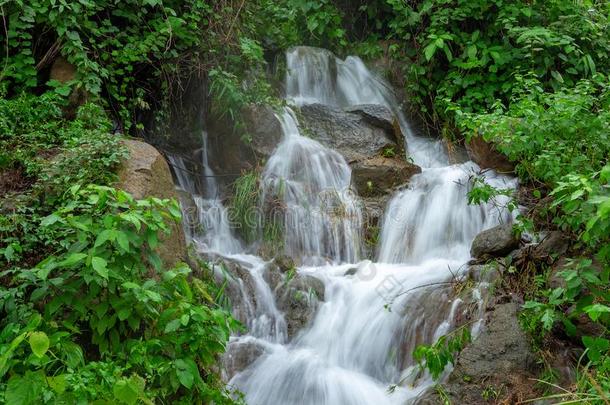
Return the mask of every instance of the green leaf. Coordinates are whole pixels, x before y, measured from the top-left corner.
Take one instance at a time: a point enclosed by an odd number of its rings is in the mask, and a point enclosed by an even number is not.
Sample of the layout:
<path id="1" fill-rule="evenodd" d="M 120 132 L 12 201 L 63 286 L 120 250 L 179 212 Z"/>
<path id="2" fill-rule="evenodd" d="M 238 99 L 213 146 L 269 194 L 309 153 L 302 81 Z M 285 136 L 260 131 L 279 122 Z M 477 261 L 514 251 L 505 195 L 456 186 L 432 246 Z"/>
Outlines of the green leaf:
<path id="1" fill-rule="evenodd" d="M 32 332 L 28 340 L 32 351 L 37 357 L 42 358 L 49 349 L 50 343 L 48 336 L 43 332 Z"/>
<path id="2" fill-rule="evenodd" d="M 164 333 L 170 333 L 175 331 L 180 327 L 181 321 L 180 319 L 174 319 L 167 324 L 164 331 L 166 332 Z"/>
<path id="3" fill-rule="evenodd" d="M 68 384 L 67 379 L 67 375 L 65 374 L 62 374 L 52 377 L 50 376 L 46 378 L 47 382 L 49 385 L 56 393 L 61 394 L 66 390 Z"/>
<path id="4" fill-rule="evenodd" d="M 27 372 L 24 376 L 14 375 L 9 379 L 5 393 L 5 405 L 26 405 L 43 403 L 42 402 L 40 397 L 46 383 L 44 374 L 41 372 Z"/>
<path id="5" fill-rule="evenodd" d="M 84 260 L 87 256 L 86 254 L 82 253 L 72 253 L 65 259 L 60 262 L 59 265 L 63 267 L 70 267 L 75 265 L 79 263 Z"/>
<path id="6" fill-rule="evenodd" d="M 138 387 L 133 384 L 128 380 L 120 380 L 114 385 L 113 389 L 113 393 L 116 399 L 121 402 L 125 404 L 132 405 L 136 403 L 139 397 L 139 392 Z"/>
<path id="7" fill-rule="evenodd" d="M 430 61 L 434 55 L 437 49 L 435 43 L 430 43 L 424 50 L 424 54 L 427 61 Z"/>
<path id="8" fill-rule="evenodd" d="M 610 307 L 600 304 L 594 304 L 583 308 L 584 313 L 585 311 L 593 321 L 597 321 L 602 314 L 605 313 L 610 313 Z"/>
<path id="9" fill-rule="evenodd" d="M 96 256 L 92 258 L 92 262 L 91 263 L 94 270 L 102 277 L 106 279 L 108 278 L 108 276 L 107 261 L 100 257 Z"/>
<path id="10" fill-rule="evenodd" d="M 183 386 L 189 389 L 191 388 L 196 378 L 197 380 L 201 379 L 198 368 L 195 362 L 189 358 L 184 359 L 177 359 L 175 362 L 176 372 L 178 379 Z"/>

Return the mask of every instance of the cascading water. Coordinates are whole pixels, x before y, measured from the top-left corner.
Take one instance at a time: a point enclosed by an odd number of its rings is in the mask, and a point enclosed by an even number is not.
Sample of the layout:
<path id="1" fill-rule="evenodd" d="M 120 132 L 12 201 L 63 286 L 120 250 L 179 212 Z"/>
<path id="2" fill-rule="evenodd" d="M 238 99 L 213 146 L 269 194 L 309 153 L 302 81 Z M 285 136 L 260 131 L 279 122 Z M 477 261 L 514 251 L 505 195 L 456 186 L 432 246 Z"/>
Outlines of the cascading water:
<path id="1" fill-rule="evenodd" d="M 361 262 L 352 276 L 345 275 L 352 265 L 327 264 L 322 266 L 300 268 L 299 272 L 320 278 L 326 285 L 325 300 L 310 327 L 299 334 L 288 346 L 276 345 L 246 371 L 234 377 L 232 382 L 245 393 L 247 404 L 398 404 L 414 398 L 431 383 L 429 377 L 414 381 L 411 354 L 417 344 L 428 343 L 450 330 L 459 302 L 450 302 L 442 287 L 421 287 L 441 285 L 458 273 L 469 257 L 469 245 L 478 232 L 508 218 L 506 213 L 497 213 L 492 206 L 468 206 L 466 196 L 472 175 L 480 170 L 473 162 L 451 166 L 440 142 L 414 137 L 387 84 L 367 70 L 360 59 L 351 57 L 342 62 L 328 51 L 300 47 L 287 52 L 287 100 L 296 104 L 319 103 L 342 107 L 360 104 L 382 104 L 396 113 L 406 138 L 409 154 L 424 171 L 413 178 L 409 188 L 397 194 L 389 204 L 383 223 L 378 263 Z M 294 122 L 285 115 L 283 119 L 286 136 L 267 165 L 266 174 L 274 173 L 273 187 L 277 188 L 280 180 L 296 182 L 298 187 L 287 186 L 287 205 L 300 208 L 319 207 L 304 190 L 320 191 L 319 179 L 335 174 L 338 181 L 324 184 L 340 192 L 348 185 L 349 170 L 336 170 L 343 165 L 320 164 L 318 155 L 307 151 L 308 144 L 320 149 L 317 143 L 298 135 Z M 287 227 L 287 242 L 304 245 L 302 236 Z M 306 235 L 319 243 L 329 240 L 318 233 Z M 488 173 L 487 180 L 500 184 L 504 179 Z M 297 221 L 309 220 L 305 213 L 298 211 Z M 324 253 L 317 244 L 309 253 Z M 304 222 L 294 222 L 289 225 L 299 229 Z M 294 168 L 302 169 L 308 175 L 297 177 L 301 171 Z M 340 257 L 348 262 L 356 256 Z M 316 227 L 323 227 L 325 218 Z M 395 384 L 400 385 L 392 390 L 388 389 Z M 404 381 L 415 384 L 407 387 Z M 390 303 L 391 311 L 384 309 Z"/>
<path id="2" fill-rule="evenodd" d="M 334 151 L 300 134 L 296 117 L 289 108 L 280 117 L 285 136 L 265 166 L 262 184 L 263 201 L 280 200 L 286 253 L 306 264 L 298 269 L 299 276 L 314 276 L 325 284 L 324 301 L 308 326 L 287 343 L 286 323 L 265 280 L 266 262 L 253 256 L 233 253 L 239 247 L 223 242 L 225 257 L 241 264 L 248 277 L 235 280 L 243 294 L 247 295 L 246 283 L 254 290 L 253 299 L 244 298 L 243 310 L 236 314 L 248 327 L 247 334 L 231 338 L 228 356 L 234 346 L 254 341 L 264 347 L 264 354 L 247 368 L 234 376 L 230 382 L 244 393 L 249 405 L 290 404 L 343 405 L 402 404 L 412 402 L 433 383 L 428 374 L 419 374 L 411 356 L 417 344 L 430 343 L 454 327 L 455 314 L 460 308 L 460 299 L 450 299 L 446 283 L 463 272 L 472 240 L 478 232 L 510 218 L 509 214 L 493 205 L 469 206 L 466 198 L 473 176 L 481 172 L 474 162 L 450 165 L 441 141 L 414 136 L 389 86 L 366 68 L 360 59 L 353 56 L 341 61 L 328 51 L 306 47 L 298 47 L 287 51 L 286 99 L 297 106 L 317 102 L 341 108 L 362 104 L 379 104 L 390 108 L 397 116 L 406 140 L 406 150 L 423 172 L 413 177 L 408 187 L 394 196 L 385 210 L 376 264 L 366 260 L 359 263 L 363 221 L 358 197 L 350 190 L 351 171 L 344 158 Z M 504 188 L 514 187 L 514 180 L 489 172 L 483 175 L 485 182 Z M 205 236 L 210 244 L 220 234 L 212 228 Z"/>
<path id="3" fill-rule="evenodd" d="M 227 254 L 240 252 L 243 248 L 240 243 L 233 235 L 230 224 L 227 211 L 218 197 L 218 186 L 213 172 L 208 163 L 207 150 L 207 133 L 203 132 L 202 141 L 202 157 L 203 189 L 201 195 L 197 191 L 197 185 L 191 176 L 185 160 L 181 156 L 167 155 L 174 170 L 179 188 L 190 194 L 194 207 L 182 204 L 184 215 L 185 232 L 189 240 L 198 245 L 202 250 Z"/>
<path id="4" fill-rule="evenodd" d="M 284 242 L 287 254 L 307 261 L 308 258 L 329 260 L 336 262 L 356 262 L 360 257 L 360 246 L 362 223 L 362 216 L 358 202 L 350 190 L 351 171 L 344 158 L 338 153 L 323 146 L 318 142 L 300 135 L 294 113 L 287 107 L 280 119 L 284 134 L 284 138 L 266 165 L 263 175 L 264 192 L 263 201 L 273 198 L 278 198 L 283 202 L 280 214 L 284 225 Z"/>

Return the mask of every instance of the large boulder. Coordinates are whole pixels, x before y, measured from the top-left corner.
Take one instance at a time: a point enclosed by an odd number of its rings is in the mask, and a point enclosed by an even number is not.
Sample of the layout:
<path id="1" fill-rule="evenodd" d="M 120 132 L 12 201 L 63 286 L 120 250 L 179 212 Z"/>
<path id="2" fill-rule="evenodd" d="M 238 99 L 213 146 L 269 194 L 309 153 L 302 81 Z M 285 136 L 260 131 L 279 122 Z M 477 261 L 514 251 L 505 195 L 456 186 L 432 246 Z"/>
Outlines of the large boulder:
<path id="1" fill-rule="evenodd" d="M 516 403 L 523 400 L 537 397 L 534 380 L 539 370 L 534 352 L 529 344 L 529 339 L 520 326 L 518 318 L 519 305 L 510 299 L 508 302 L 498 303 L 486 315 L 481 333 L 458 356 L 454 369 L 448 379 L 442 386 L 442 391 L 448 396 L 452 403 L 467 405 L 475 405 L 498 401 L 497 403 Z M 445 402 L 432 391 L 416 403 L 423 404 L 441 404 Z"/>
<path id="2" fill-rule="evenodd" d="M 225 352 L 222 356 L 221 362 L 222 366 L 222 373 L 223 379 L 227 382 L 231 380 L 236 374 L 246 369 L 262 355 L 266 352 L 266 348 L 259 340 L 249 337 L 232 340 L 228 345 Z"/>
<path id="3" fill-rule="evenodd" d="M 482 136 L 477 135 L 470 138 L 466 143 L 466 149 L 471 160 L 477 163 L 482 168 L 487 168 L 495 170 L 502 173 L 510 173 L 514 171 L 514 164 L 509 161 L 506 156 L 499 152 L 497 150 L 493 143 L 484 140 Z"/>
<path id="4" fill-rule="evenodd" d="M 217 174 L 236 174 L 262 166 L 273 152 L 283 137 L 282 125 L 271 106 L 250 104 L 244 107 L 241 112 L 242 126 L 237 127 L 226 118 L 222 119 L 216 119 L 210 118 L 209 123 L 210 150 L 208 154 L 212 167 Z"/>
<path id="5" fill-rule="evenodd" d="M 178 198 L 168 164 L 162 155 L 151 145 L 141 141 L 128 139 L 123 141 L 129 152 L 129 157 L 123 162 L 119 172 L 119 180 L 116 186 L 128 192 L 136 199 L 142 199 L 148 197 L 156 197 L 161 199 Z M 186 259 L 186 245 L 184 233 L 180 224 L 173 222 L 170 224 L 171 234 L 161 236 L 157 251 L 166 266 L 172 267 L 178 262 Z"/>
<path id="6" fill-rule="evenodd" d="M 394 142 L 397 144 L 397 149 L 404 155 L 405 137 L 400 126 L 400 123 L 397 116 L 388 108 L 384 106 L 375 104 L 364 104 L 346 108 L 345 111 L 358 114 L 364 118 L 366 122 L 376 127 L 384 129 L 388 133 L 392 134 Z"/>
<path id="7" fill-rule="evenodd" d="M 352 181 L 359 195 L 364 196 L 377 196 L 386 195 L 390 193 L 397 187 L 406 183 L 412 176 L 421 172 L 421 168 L 402 159 L 385 158 L 381 156 L 377 156 L 365 160 L 357 161 L 352 164 Z"/>
<path id="8" fill-rule="evenodd" d="M 519 247 L 520 238 L 514 233 L 512 224 L 508 223 L 506 224 L 502 224 L 484 231 L 478 234 L 473 241 L 471 247 L 471 255 L 476 258 L 505 256 L 515 249 Z"/>
<path id="9" fill-rule="evenodd" d="M 298 274 L 291 279 L 287 280 L 276 290 L 278 309 L 284 312 L 288 336 L 290 338 L 294 337 L 297 333 L 311 322 L 321 301 L 324 301 L 325 286 L 323 282 L 317 278 L 307 275 Z"/>
<path id="10" fill-rule="evenodd" d="M 335 107 L 319 104 L 311 104 L 301 107 L 300 123 L 305 136 L 310 136 L 325 145 L 336 150 L 343 155 L 348 162 L 356 161 L 379 155 L 386 151 L 397 150 L 398 146 L 395 141 L 392 131 L 371 124 L 369 120 L 358 113 L 345 111 Z"/>

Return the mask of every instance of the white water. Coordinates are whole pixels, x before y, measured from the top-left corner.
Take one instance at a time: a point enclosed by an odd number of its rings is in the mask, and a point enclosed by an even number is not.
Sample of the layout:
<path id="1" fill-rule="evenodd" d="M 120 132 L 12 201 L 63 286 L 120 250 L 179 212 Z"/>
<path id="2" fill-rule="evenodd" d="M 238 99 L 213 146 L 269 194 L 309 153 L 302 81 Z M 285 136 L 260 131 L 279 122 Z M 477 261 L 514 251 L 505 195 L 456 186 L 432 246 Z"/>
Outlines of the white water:
<path id="1" fill-rule="evenodd" d="M 202 141 L 203 146 L 202 153 L 203 189 L 201 195 L 197 191 L 197 187 L 183 158 L 179 156 L 168 155 L 168 159 L 174 169 L 178 183 L 178 187 L 191 195 L 193 206 L 182 205 L 183 212 L 185 233 L 189 241 L 193 242 L 203 251 L 227 254 L 237 253 L 243 250 L 241 244 L 234 236 L 231 228 L 227 211 L 218 195 L 218 186 L 212 170 L 209 166 L 207 152 L 207 133 L 203 132 Z"/>
<path id="2" fill-rule="evenodd" d="M 282 210 L 276 213 L 284 224 L 284 243 L 287 254 L 306 262 L 310 259 L 321 259 L 336 262 L 355 262 L 360 259 L 362 220 L 362 216 L 358 202 L 350 189 L 351 171 L 344 158 L 338 153 L 323 146 L 319 142 L 300 135 L 294 114 L 290 109 L 286 108 L 284 113 L 279 118 L 282 124 L 284 138 L 268 162 L 263 173 L 263 201 L 279 199 L 282 203 Z"/>
<path id="3" fill-rule="evenodd" d="M 441 141 L 414 136 L 389 86 L 367 69 L 360 59 L 351 56 L 343 62 L 327 51 L 299 46 L 287 52 L 286 98 L 297 105 L 320 103 L 341 107 L 363 104 L 382 104 L 396 113 L 406 138 L 408 154 L 423 168 L 422 173 L 413 177 L 408 187 L 395 195 L 386 209 L 376 263 L 360 260 L 362 220 L 358 198 L 349 190 L 351 170 L 339 154 L 300 134 L 296 118 L 288 108 L 281 117 L 285 137 L 266 165 L 263 176 L 264 201 L 277 200 L 286 231 L 284 243 L 288 254 L 310 265 L 298 269 L 299 273 L 317 277 L 325 283 L 325 298 L 312 323 L 287 343 L 285 321 L 263 276 L 268 264 L 257 257 L 236 253 L 240 247 L 229 238 L 223 239 L 224 231 L 213 227 L 198 238 L 244 268 L 248 273 L 255 292 L 249 291 L 244 280 L 235 280 L 244 296 L 239 314 L 248 328 L 246 336 L 232 337 L 231 346 L 252 341 L 264 344 L 265 353 L 247 369 L 233 377 L 230 383 L 242 391 L 248 404 L 374 405 L 410 403 L 433 383 L 428 375 L 419 373 L 412 359 L 412 350 L 420 343 L 431 343 L 452 329 L 461 301 L 450 298 L 445 284 L 465 271 L 471 241 L 478 232 L 511 217 L 493 205 L 469 206 L 466 197 L 473 177 L 480 169 L 472 162 L 450 166 Z M 514 186 L 514 181 L 489 172 L 484 175 L 486 182 L 505 188 Z M 356 272 L 345 275 L 356 266 Z M 222 215 L 215 220 L 223 223 Z"/>

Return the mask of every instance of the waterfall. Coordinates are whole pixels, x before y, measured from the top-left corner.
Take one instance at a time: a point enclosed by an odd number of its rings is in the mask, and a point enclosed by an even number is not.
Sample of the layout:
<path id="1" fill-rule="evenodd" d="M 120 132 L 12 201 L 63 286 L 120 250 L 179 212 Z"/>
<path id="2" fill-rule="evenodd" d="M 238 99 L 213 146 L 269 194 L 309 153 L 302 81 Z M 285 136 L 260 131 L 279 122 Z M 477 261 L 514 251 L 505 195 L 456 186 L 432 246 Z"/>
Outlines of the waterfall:
<path id="1" fill-rule="evenodd" d="M 287 254 L 293 257 L 301 257 L 305 262 L 309 258 L 318 259 L 322 258 L 336 262 L 355 262 L 360 258 L 361 242 L 362 216 L 358 202 L 350 190 L 351 171 L 344 158 L 338 153 L 323 146 L 318 142 L 300 135 L 294 113 L 288 107 L 279 118 L 282 124 L 284 137 L 265 167 L 263 174 L 263 201 L 276 198 L 283 202 L 281 213 L 284 229 L 284 242 Z"/>
<path id="2" fill-rule="evenodd" d="M 202 194 L 198 194 L 196 182 L 183 157 L 169 154 L 168 159 L 174 170 L 178 185 L 181 190 L 189 194 L 193 205 L 181 201 L 185 233 L 189 241 L 193 242 L 203 251 L 223 253 L 237 253 L 243 250 L 241 244 L 234 236 L 231 227 L 227 210 L 223 205 L 218 195 L 218 187 L 213 170 L 209 166 L 207 152 L 207 133 L 203 131 L 202 142 L 202 156 L 203 190 Z"/>
<path id="3" fill-rule="evenodd" d="M 405 136 L 405 151 L 422 169 L 403 190 L 396 192 L 385 209 L 376 261 L 361 260 L 363 222 L 360 198 L 350 189 L 351 168 L 339 153 L 300 133 L 297 115 L 287 106 L 279 116 L 284 136 L 265 166 L 262 175 L 261 194 L 265 212 L 277 217 L 284 227 L 284 252 L 302 264 L 295 274 L 284 274 L 283 283 L 289 283 L 291 277 L 312 277 L 324 283 L 324 299 L 310 323 L 288 341 L 285 316 L 278 308 L 274 291 L 267 277 L 272 263 L 244 253 L 245 248 L 234 238 L 207 159 L 207 136 L 203 136 L 204 156 L 202 161 L 205 186 L 203 196 L 197 195 L 192 177 L 176 174 L 180 187 L 193 195 L 200 223 L 210 222 L 191 234 L 192 238 L 203 251 L 213 250 L 238 267 L 231 282 L 241 296 L 234 308 L 234 315 L 246 325 L 247 331 L 231 337 L 227 357 L 234 356 L 240 345 L 256 344 L 263 352 L 257 360 L 231 378 L 230 384 L 242 391 L 248 405 L 291 404 L 332 405 L 410 404 L 435 383 L 427 373 L 420 373 L 411 355 L 418 344 L 431 343 L 454 328 L 455 315 L 462 310 L 462 300 L 452 297 L 448 283 L 465 272 L 471 242 L 478 232 L 512 218 L 503 207 L 503 197 L 482 205 L 468 205 L 467 196 L 476 175 L 495 187 L 510 188 L 516 186 L 516 180 L 490 172 L 483 173 L 473 161 L 451 165 L 442 142 L 414 134 L 390 86 L 355 56 L 341 60 L 328 51 L 309 47 L 296 47 L 287 51 L 286 102 L 296 107 L 317 102 L 341 109 L 362 104 L 379 104 L 393 111 Z M 187 167 L 178 157 L 170 157 L 175 168 Z M 218 208 L 213 215 L 209 213 L 212 206 Z"/>

